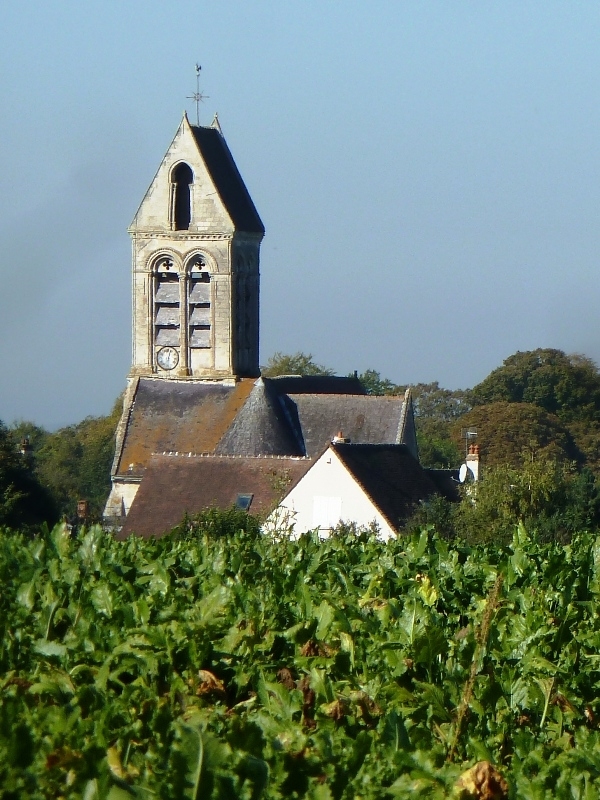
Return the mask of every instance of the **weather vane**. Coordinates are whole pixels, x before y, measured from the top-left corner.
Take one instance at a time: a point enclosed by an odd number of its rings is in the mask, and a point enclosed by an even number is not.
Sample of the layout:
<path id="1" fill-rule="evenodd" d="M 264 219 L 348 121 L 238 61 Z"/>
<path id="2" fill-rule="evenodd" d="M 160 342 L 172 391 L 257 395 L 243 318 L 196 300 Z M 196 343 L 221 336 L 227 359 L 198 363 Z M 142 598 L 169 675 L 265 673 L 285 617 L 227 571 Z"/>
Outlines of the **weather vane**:
<path id="1" fill-rule="evenodd" d="M 199 108 L 200 102 L 204 102 L 204 99 L 208 99 L 209 96 L 205 95 L 200 92 L 199 83 L 201 68 L 202 67 L 198 64 L 195 65 L 196 75 L 196 92 L 186 98 L 187 99 L 191 99 L 195 101 L 196 107 L 197 124 L 199 127 Z"/>

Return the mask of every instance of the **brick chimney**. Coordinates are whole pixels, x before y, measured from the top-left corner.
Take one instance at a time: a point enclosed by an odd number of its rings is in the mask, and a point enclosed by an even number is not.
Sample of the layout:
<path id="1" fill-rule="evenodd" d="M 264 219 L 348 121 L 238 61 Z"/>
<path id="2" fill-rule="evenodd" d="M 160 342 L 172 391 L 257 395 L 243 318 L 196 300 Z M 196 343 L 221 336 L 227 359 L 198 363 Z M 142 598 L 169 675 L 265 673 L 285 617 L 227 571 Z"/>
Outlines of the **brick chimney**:
<path id="1" fill-rule="evenodd" d="M 470 444 L 468 450 L 466 457 L 466 464 L 473 477 L 474 481 L 480 481 L 480 449 L 478 444 Z"/>

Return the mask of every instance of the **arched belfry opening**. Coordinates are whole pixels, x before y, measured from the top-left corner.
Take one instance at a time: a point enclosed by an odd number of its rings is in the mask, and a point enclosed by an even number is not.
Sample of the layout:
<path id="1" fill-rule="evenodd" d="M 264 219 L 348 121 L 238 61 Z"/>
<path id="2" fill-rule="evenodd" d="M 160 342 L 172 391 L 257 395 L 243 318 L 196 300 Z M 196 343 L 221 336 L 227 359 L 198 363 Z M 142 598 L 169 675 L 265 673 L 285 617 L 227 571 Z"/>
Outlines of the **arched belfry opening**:
<path id="1" fill-rule="evenodd" d="M 191 188 L 194 178 L 192 170 L 188 164 L 181 162 L 173 170 L 171 174 L 172 192 L 172 221 L 174 230 L 185 230 L 189 229 L 191 218 Z"/>

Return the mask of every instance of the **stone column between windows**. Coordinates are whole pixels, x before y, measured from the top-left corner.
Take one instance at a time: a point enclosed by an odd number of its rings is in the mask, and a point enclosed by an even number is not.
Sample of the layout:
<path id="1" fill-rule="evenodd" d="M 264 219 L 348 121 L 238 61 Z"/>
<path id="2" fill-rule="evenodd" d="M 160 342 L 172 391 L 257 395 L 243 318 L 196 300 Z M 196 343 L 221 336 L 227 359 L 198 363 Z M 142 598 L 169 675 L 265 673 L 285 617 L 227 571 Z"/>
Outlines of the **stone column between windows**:
<path id="1" fill-rule="evenodd" d="M 189 312 L 188 305 L 189 283 L 189 276 L 187 272 L 182 272 L 179 277 L 180 326 L 180 360 L 178 373 L 182 376 L 186 376 L 190 375 L 189 360 L 189 327 L 188 320 Z"/>
<path id="2" fill-rule="evenodd" d="M 155 289 L 155 276 L 151 273 L 145 273 L 143 277 L 145 329 L 146 336 L 145 347 L 145 366 L 152 372 L 156 372 L 155 355 L 154 357 L 155 348 L 154 344 L 155 336 L 155 329 L 154 320 L 156 311 L 154 299 Z"/>
<path id="3" fill-rule="evenodd" d="M 175 185 L 171 180 L 169 183 L 169 205 L 168 212 L 169 226 L 170 230 L 175 230 Z"/>

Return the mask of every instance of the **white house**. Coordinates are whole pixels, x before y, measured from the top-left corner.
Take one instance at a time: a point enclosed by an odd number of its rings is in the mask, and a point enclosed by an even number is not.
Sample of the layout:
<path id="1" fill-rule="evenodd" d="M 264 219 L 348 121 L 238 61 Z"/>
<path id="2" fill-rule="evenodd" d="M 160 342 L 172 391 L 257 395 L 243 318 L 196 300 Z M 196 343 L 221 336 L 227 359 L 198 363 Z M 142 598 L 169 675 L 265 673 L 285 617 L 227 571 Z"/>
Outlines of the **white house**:
<path id="1" fill-rule="evenodd" d="M 339 435 L 291 488 L 267 520 L 267 526 L 284 523 L 290 527 L 291 536 L 317 529 L 324 537 L 341 522 L 354 523 L 359 526 L 376 525 L 382 538 L 386 540 L 395 535 L 404 522 L 410 517 L 418 503 L 439 491 L 432 479 L 405 445 L 383 444 L 352 444 Z"/>

